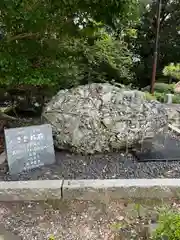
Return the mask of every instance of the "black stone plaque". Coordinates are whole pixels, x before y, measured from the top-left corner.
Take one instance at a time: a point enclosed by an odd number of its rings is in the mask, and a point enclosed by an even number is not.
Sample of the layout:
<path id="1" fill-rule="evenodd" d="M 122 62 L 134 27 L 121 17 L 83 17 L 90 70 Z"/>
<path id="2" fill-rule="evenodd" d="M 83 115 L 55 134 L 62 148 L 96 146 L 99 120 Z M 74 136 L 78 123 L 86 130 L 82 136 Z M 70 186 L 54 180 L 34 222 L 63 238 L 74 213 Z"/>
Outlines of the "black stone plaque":
<path id="1" fill-rule="evenodd" d="M 26 127 L 9 129 L 5 129 L 5 137 L 7 156 L 8 163 L 9 169 L 10 174 L 17 174 L 23 171 L 29 170 L 38 167 L 49 164 L 53 164 L 55 161 L 54 147 L 53 142 L 51 125 L 47 124 L 42 125 L 30 126 Z"/>
<path id="2" fill-rule="evenodd" d="M 152 140 L 152 144 L 151 148 L 147 149 L 142 144 L 142 148 L 140 150 L 134 151 L 133 152 L 136 157 L 138 161 L 180 161 L 180 141 L 179 139 L 172 136 L 168 133 L 164 134 L 160 134 L 158 135 L 153 139 Z"/>

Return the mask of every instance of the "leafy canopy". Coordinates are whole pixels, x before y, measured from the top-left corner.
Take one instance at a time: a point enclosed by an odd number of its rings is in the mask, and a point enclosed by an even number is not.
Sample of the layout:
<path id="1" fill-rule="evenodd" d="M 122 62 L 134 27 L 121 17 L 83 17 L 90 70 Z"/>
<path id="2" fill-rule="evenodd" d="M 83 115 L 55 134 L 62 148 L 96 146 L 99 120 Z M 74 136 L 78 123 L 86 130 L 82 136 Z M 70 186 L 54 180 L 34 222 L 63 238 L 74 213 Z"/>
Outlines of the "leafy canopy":
<path id="1" fill-rule="evenodd" d="M 154 49 L 155 39 L 156 33 L 157 11 L 157 1 L 147 1 L 145 3 L 140 20 L 135 27 L 137 31 L 137 37 L 134 41 L 130 38 L 130 42 L 132 46 L 132 49 L 139 59 L 139 62 L 135 66 L 134 70 L 138 78 L 139 83 L 143 86 L 149 85 L 151 79 L 152 73 L 152 68 Z M 177 63 L 179 62 L 180 47 L 180 43 L 179 39 L 180 35 L 180 0 L 162 0 L 161 14 L 160 23 L 159 46 L 158 51 L 157 74 L 157 79 L 162 78 L 166 80 L 162 72 L 164 66 L 168 65 L 172 62 Z"/>
<path id="2" fill-rule="evenodd" d="M 119 21 L 124 24 L 134 18 L 133 14 L 137 8 L 137 0 L 39 0 L 0 0 L 0 29 L 2 38 L 0 42 L 0 85 L 15 86 L 24 84 L 37 85 L 53 85 L 64 87 L 68 87 L 91 80 L 106 79 L 113 78 L 117 79 L 130 78 L 131 57 L 126 45 L 122 42 L 119 42 L 108 34 L 108 29 L 113 29 Z"/>

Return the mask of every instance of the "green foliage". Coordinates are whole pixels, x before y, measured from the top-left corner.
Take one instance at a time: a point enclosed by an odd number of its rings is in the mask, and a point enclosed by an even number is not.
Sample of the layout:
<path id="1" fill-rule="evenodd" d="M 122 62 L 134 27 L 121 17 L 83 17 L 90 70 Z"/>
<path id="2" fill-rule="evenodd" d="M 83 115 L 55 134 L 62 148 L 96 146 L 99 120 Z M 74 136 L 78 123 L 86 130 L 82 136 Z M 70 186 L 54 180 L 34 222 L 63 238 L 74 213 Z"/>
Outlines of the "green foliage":
<path id="1" fill-rule="evenodd" d="M 159 83 L 156 83 L 155 86 L 155 91 L 161 93 L 167 93 L 174 92 L 174 84 Z"/>
<path id="2" fill-rule="evenodd" d="M 180 215 L 178 212 L 172 211 L 167 211 L 165 212 L 164 212 L 160 215 L 157 229 L 156 230 L 153 235 L 153 240 L 160 240 L 164 239 L 173 240 L 179 240 L 180 238 Z"/>
<path id="3" fill-rule="evenodd" d="M 21 0 L 11 0 L 7 1 L 5 0 L 1 0 L 0 7 L 9 29 L 13 27 L 10 26 L 10 21 L 19 23 L 22 19 L 25 23 L 23 27 L 36 30 L 37 29 L 43 29 L 43 27 L 49 27 L 49 24 L 54 23 L 54 25 L 59 22 L 62 26 L 62 21 L 61 17 L 68 16 L 79 15 L 83 24 L 84 20 L 84 17 L 89 16 L 97 21 L 101 21 L 109 25 L 114 24 L 117 17 L 123 22 L 127 21 L 133 14 L 137 4 L 137 0 L 127 0 L 126 2 L 122 0 L 119 1 L 115 0 L 89 0 L 85 1 L 79 0 L 66 0 L 68 1 L 60 0 L 49 1 L 41 0 Z M 11 14 L 10 16 L 5 15 L 7 12 Z M 58 12 L 58 16 L 56 15 Z"/>
<path id="4" fill-rule="evenodd" d="M 180 94 L 175 94 L 172 98 L 172 102 L 175 104 L 180 104 Z"/>
<path id="5" fill-rule="evenodd" d="M 125 43 L 116 40 L 106 34 L 104 34 L 94 42 L 94 45 L 90 46 L 87 45 L 83 54 L 85 58 L 84 62 L 87 62 L 86 67 L 90 68 L 85 71 L 89 73 L 86 77 L 84 82 L 93 80 L 94 81 L 107 81 L 113 79 L 119 82 L 129 84 L 132 80 L 133 76 L 131 72 L 132 62 L 132 55 L 128 49 Z"/>
<path id="6" fill-rule="evenodd" d="M 134 70 L 138 79 L 138 81 L 141 87 L 148 86 L 151 80 L 152 72 L 153 57 L 155 44 L 157 13 L 157 1 L 147 1 L 145 6 L 142 10 L 142 15 L 139 22 L 134 28 L 138 29 L 137 30 L 137 37 L 134 41 L 130 38 L 130 44 L 134 53 L 138 56 L 140 61 L 135 64 Z M 162 71 L 165 66 L 172 62 L 179 63 L 180 45 L 179 37 L 180 15 L 180 1 L 175 0 L 171 1 L 167 0 L 163 0 L 162 3 L 161 10 L 160 31 L 158 52 L 157 71 L 157 79 L 163 77 Z"/>
<path id="7" fill-rule="evenodd" d="M 165 101 L 165 93 L 156 92 L 155 91 L 153 95 L 148 92 L 146 92 L 145 95 L 146 99 L 149 100 L 156 100 L 162 103 L 166 102 Z"/>
<path id="8" fill-rule="evenodd" d="M 170 63 L 169 65 L 164 67 L 163 72 L 164 76 L 169 76 L 175 79 L 180 80 L 180 64 L 178 63 L 179 64 Z"/>
<path id="9" fill-rule="evenodd" d="M 149 92 L 145 92 L 145 98 L 148 100 L 156 100 L 163 103 L 165 102 L 167 97 L 166 98 L 166 93 L 154 92 L 154 95 L 150 94 Z M 180 94 L 174 94 L 172 97 L 172 103 L 176 104 L 180 104 Z"/>
<path id="10" fill-rule="evenodd" d="M 55 237 L 53 236 L 51 236 L 47 239 L 50 240 L 55 240 Z"/>
<path id="11" fill-rule="evenodd" d="M 175 84 L 157 83 L 159 82 L 155 83 L 154 88 L 155 92 L 162 93 L 174 93 L 174 90 Z M 151 86 L 148 86 L 143 89 L 146 91 L 148 91 L 150 87 Z"/>
<path id="12" fill-rule="evenodd" d="M 145 99 L 149 101 L 152 100 L 156 100 L 156 97 L 148 92 L 145 92 Z"/>
<path id="13" fill-rule="evenodd" d="M 89 0 L 85 1 L 79 0 L 70 0 L 66 1 L 62 0 L 47 1 L 43 0 L 2 0 L 0 3 L 1 14 L 0 15 L 0 30 L 4 32 L 4 37 L 0 44 L 0 85 L 14 88 L 22 85 L 45 86 L 61 88 L 67 88 L 88 82 L 99 81 L 109 81 L 113 79 L 120 82 L 130 82 L 132 79 L 131 69 L 132 65 L 131 54 L 126 45 L 123 41 L 118 41 L 111 36 L 107 34 L 106 28 L 114 29 L 117 19 L 123 24 L 133 19 L 133 13 L 136 9 L 137 4 L 136 0 L 119 1 L 115 0 L 105 1 L 107 0 Z"/>
<path id="14" fill-rule="evenodd" d="M 166 102 L 165 101 L 165 93 L 158 92 L 154 92 L 154 97 L 155 95 L 156 100 L 162 103 Z"/>

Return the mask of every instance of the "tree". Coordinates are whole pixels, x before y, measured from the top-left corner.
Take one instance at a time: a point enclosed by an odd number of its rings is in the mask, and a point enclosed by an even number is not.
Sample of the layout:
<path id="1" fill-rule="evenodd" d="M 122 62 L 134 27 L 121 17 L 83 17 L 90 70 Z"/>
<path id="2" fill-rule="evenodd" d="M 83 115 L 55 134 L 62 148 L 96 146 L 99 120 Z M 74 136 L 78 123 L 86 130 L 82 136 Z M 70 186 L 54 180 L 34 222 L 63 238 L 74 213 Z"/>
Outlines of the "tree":
<path id="1" fill-rule="evenodd" d="M 12 103 L 17 102 L 18 96 L 23 94 L 28 104 L 31 102 L 31 97 L 35 95 L 42 96 L 41 102 L 43 105 L 44 99 L 44 95 L 52 91 L 56 91 L 62 88 L 69 88 L 80 84 L 84 84 L 90 82 L 102 82 L 114 80 L 120 82 L 131 82 L 133 75 L 131 71 L 132 65 L 132 56 L 125 41 L 115 38 L 115 34 L 117 23 L 126 26 L 129 22 L 134 20 L 137 9 L 137 0 L 42 0 L 0 0 L 0 7 L 0 86 L 6 89 L 12 98 Z"/>
<path id="2" fill-rule="evenodd" d="M 162 5 L 160 25 L 160 29 L 159 50 L 158 60 L 157 79 L 163 77 L 162 71 L 165 65 L 167 65 L 172 62 L 176 63 L 179 62 L 180 46 L 179 37 L 180 31 L 179 33 L 180 20 L 179 15 L 180 17 L 180 1 L 176 0 L 170 1 L 172 0 L 163 0 Z M 152 62 L 154 46 L 156 25 L 156 1 L 152 1 L 152 4 L 147 4 L 145 8 L 144 7 L 144 12 L 139 23 L 136 27 L 137 31 L 137 36 L 136 41 L 133 42 L 133 49 L 135 53 L 139 56 L 140 61 L 135 65 L 135 69 L 139 82 L 141 86 L 149 85 L 151 77 L 152 67 Z"/>
<path id="3" fill-rule="evenodd" d="M 136 7 L 137 1 L 135 0 L 120 1 L 114 0 L 66 0 L 68 1 L 60 0 L 2 0 L 0 3 L 1 14 L 0 15 L 0 27 L 4 34 L 4 38 L 0 43 L 0 84 L 12 87 L 23 85 L 49 85 L 54 86 L 69 87 L 79 83 L 89 74 L 93 67 L 93 70 L 103 68 L 102 62 L 97 66 L 93 61 L 90 67 L 90 59 L 85 67 L 85 61 L 92 56 L 91 51 L 95 53 L 94 58 L 104 61 L 98 54 L 103 53 L 101 44 L 102 42 L 107 52 L 106 63 L 110 59 L 111 70 L 113 66 L 120 74 L 121 70 L 117 70 L 118 64 L 114 57 L 116 49 L 117 43 L 113 43 L 113 39 L 109 39 L 103 40 L 99 28 L 104 29 L 108 26 L 113 29 L 117 18 L 123 23 L 130 19 Z M 90 45 L 90 39 L 96 35 L 96 39 Z M 118 47 L 122 47 L 122 53 L 124 46 L 120 43 Z M 93 23 L 98 23 L 102 27 L 97 26 Z M 86 71 L 86 76 L 83 75 Z M 110 53 L 111 50 L 115 52 Z"/>

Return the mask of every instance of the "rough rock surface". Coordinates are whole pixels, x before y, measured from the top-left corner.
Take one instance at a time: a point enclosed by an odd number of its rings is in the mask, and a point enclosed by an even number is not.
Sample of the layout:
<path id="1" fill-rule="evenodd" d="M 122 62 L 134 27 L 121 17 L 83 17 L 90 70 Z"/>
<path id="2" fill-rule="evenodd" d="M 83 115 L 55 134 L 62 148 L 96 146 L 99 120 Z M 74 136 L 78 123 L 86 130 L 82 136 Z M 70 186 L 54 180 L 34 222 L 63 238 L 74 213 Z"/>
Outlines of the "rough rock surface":
<path id="1" fill-rule="evenodd" d="M 5 151 L 1 153 L 0 156 L 0 165 L 4 163 L 5 162 L 7 157 L 6 156 L 6 152 Z"/>
<path id="2" fill-rule="evenodd" d="M 164 105 L 167 111 L 168 115 L 168 122 L 173 125 L 177 127 L 180 127 L 180 105 L 178 104 L 166 104 Z"/>
<path id="3" fill-rule="evenodd" d="M 174 88 L 174 92 L 176 93 L 180 93 L 180 81 L 178 82 L 177 82 Z"/>
<path id="4" fill-rule="evenodd" d="M 52 125 L 55 142 L 55 146 L 60 149 L 67 149 L 76 152 L 86 154 L 91 154 L 98 152 L 112 151 L 114 149 L 120 149 L 130 147 L 142 140 L 148 137 L 154 137 L 154 135 L 166 127 L 168 121 L 167 112 L 163 105 L 156 101 L 145 101 L 142 92 L 135 90 L 128 91 L 109 84 L 102 84 L 94 83 L 87 85 L 81 86 L 67 90 L 62 90 L 48 103 L 43 112 L 42 116 L 45 122 L 49 123 Z"/>

